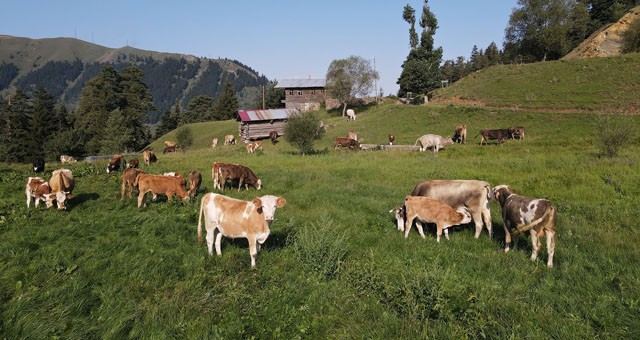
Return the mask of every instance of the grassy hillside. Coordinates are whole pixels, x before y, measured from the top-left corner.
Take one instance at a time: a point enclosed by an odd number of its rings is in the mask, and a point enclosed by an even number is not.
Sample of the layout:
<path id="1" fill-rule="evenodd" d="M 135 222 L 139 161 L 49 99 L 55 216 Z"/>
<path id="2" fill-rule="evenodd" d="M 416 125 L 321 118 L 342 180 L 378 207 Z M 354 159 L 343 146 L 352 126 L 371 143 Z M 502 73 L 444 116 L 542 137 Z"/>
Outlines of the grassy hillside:
<path id="1" fill-rule="evenodd" d="M 0 333 L 3 338 L 386 338 L 639 338 L 639 334 L 640 236 L 636 213 L 640 200 L 640 144 L 636 133 L 617 158 L 600 158 L 595 138 L 599 116 L 588 113 L 556 114 L 496 109 L 383 105 L 360 114 L 356 122 L 324 116 L 328 134 L 316 144 L 319 154 L 300 156 L 283 140 L 275 146 L 265 142 L 264 151 L 248 156 L 243 145 L 209 148 L 210 137 L 238 132 L 235 121 L 193 124 L 195 145 L 185 152 L 159 156 L 159 162 L 144 170 L 151 172 L 200 170 L 205 180 L 200 194 L 211 190 L 210 168 L 213 161 L 237 162 L 251 167 L 265 184 L 261 191 L 225 191 L 229 196 L 246 199 L 269 193 L 287 198 L 287 205 L 278 210 L 271 234 L 258 257 L 256 270 L 251 270 L 246 240 L 223 240 L 222 257 L 208 256 L 205 246 L 196 244 L 198 202 L 168 204 L 164 198 L 138 210 L 133 199 L 119 197 L 120 174 L 105 174 L 106 162 L 69 165 L 77 179 L 75 195 L 68 212 L 25 207 L 24 184 L 30 173 L 27 165 L 0 165 L 0 318 Z M 544 245 L 538 262 L 531 262 L 529 240 L 522 237 L 518 249 L 503 253 L 504 232 L 499 207 L 492 201 L 493 239 L 484 231 L 476 241 L 472 226 L 453 227 L 450 240 L 436 244 L 433 227 L 423 241 L 413 229 L 407 240 L 397 230 L 389 210 L 399 204 L 419 181 L 435 179 L 483 179 L 494 185 L 507 183 L 525 196 L 550 198 L 559 211 L 554 269 L 547 269 Z M 448 134 L 456 123 L 469 124 L 470 143 L 446 147 L 436 156 L 428 152 L 331 150 L 333 137 L 356 129 L 364 142 L 384 142 L 389 131 L 396 134 L 398 144 L 413 144 L 422 133 Z M 527 127 L 527 141 L 508 141 L 502 146 L 479 146 L 473 137 L 482 127 L 502 127 L 517 123 Z M 639 127 L 640 116 L 614 116 L 616 123 Z M 47 173 L 61 165 L 47 164 Z"/>
<path id="2" fill-rule="evenodd" d="M 448 87 L 435 91 L 434 100 L 446 102 L 453 97 L 464 100 L 475 101 L 494 107 L 529 109 L 571 110 L 609 112 L 640 113 L 640 76 L 640 54 L 631 54 L 615 57 L 565 60 L 519 65 L 501 65 L 492 67 L 470 75 Z"/>

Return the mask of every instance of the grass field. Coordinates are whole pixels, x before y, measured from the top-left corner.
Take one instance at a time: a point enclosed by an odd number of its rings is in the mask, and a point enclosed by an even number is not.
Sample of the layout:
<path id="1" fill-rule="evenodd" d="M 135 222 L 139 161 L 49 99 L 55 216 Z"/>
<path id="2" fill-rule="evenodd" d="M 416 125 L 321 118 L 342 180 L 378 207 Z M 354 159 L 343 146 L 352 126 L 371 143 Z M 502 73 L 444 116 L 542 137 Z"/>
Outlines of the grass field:
<path id="1" fill-rule="evenodd" d="M 598 114 L 547 113 L 473 108 L 382 105 L 360 114 L 356 123 L 324 116 L 328 134 L 316 144 L 317 154 L 301 156 L 283 139 L 277 144 L 265 143 L 263 151 L 249 156 L 242 145 L 209 147 L 211 137 L 237 132 L 236 122 L 200 123 L 192 126 L 195 143 L 189 151 L 159 156 L 159 162 L 144 170 L 151 172 L 201 170 L 204 180 L 200 195 L 212 189 L 210 170 L 213 161 L 237 162 L 251 167 L 265 184 L 261 191 L 226 191 L 230 196 L 249 200 L 258 195 L 273 194 L 287 198 L 287 205 L 278 210 L 271 235 L 257 258 L 257 270 L 251 270 L 246 240 L 223 240 L 223 255 L 210 257 L 196 239 L 198 201 L 189 203 L 159 201 L 138 210 L 134 199 L 119 200 L 120 174 L 105 174 L 106 162 L 71 164 L 77 183 L 69 211 L 25 208 L 24 184 L 30 173 L 28 165 L 0 164 L 0 333 L 2 338 L 283 338 L 545 338 L 640 338 L 640 247 L 640 231 L 636 215 L 640 201 L 640 144 L 636 133 L 616 158 L 600 157 L 596 136 Z M 435 242 L 435 228 L 430 228 L 425 241 L 413 230 L 407 240 L 397 230 L 390 209 L 398 205 L 417 183 L 427 179 L 479 179 L 510 186 L 525 196 L 551 199 L 559 213 L 554 269 L 546 269 L 546 247 L 536 262 L 530 262 L 529 238 L 521 238 L 518 249 L 504 254 L 501 209 L 492 201 L 493 239 L 485 231 L 475 240 L 472 226 L 453 227 L 450 241 Z M 397 135 L 396 144 L 413 144 L 423 133 L 450 134 L 457 122 L 469 125 L 469 144 L 445 147 L 438 155 L 406 151 L 333 151 L 331 139 L 350 130 L 357 130 L 363 143 L 385 143 L 388 132 Z M 498 128 L 517 124 L 527 127 L 527 140 L 480 147 L 474 137 L 481 128 Z M 640 116 L 617 116 L 613 119 L 629 127 L 640 127 Z M 60 164 L 47 164 L 47 176 Z M 158 151 L 163 139 L 171 139 L 171 134 L 153 144 Z"/>

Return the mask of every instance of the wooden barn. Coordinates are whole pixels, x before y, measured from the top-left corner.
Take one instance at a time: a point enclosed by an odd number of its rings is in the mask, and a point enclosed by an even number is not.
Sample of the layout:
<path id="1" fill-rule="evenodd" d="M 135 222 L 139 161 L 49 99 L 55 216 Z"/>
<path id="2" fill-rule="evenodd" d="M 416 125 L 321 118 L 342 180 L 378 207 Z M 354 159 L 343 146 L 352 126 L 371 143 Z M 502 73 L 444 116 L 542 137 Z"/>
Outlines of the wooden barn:
<path id="1" fill-rule="evenodd" d="M 296 109 L 303 112 L 319 110 L 322 104 L 326 100 L 325 95 L 326 79 L 283 79 L 278 82 L 275 88 L 283 88 L 285 91 L 285 100 L 283 100 L 286 109 Z"/>
<path id="2" fill-rule="evenodd" d="M 268 138 L 271 131 L 276 131 L 279 137 L 280 136 L 284 135 L 285 126 L 289 117 L 299 113 L 299 111 L 295 109 L 270 109 L 266 110 L 238 110 L 239 130 L 239 136 L 241 141 L 245 143 L 254 140 Z"/>

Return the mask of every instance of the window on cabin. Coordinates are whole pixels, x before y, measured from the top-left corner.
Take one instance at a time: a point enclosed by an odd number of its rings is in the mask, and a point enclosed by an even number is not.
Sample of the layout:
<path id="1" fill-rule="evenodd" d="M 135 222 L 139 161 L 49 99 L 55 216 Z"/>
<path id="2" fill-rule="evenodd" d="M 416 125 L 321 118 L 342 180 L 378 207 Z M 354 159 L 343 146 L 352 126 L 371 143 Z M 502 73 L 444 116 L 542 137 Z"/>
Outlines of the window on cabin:
<path id="1" fill-rule="evenodd" d="M 309 92 L 313 95 L 317 94 L 316 93 L 316 90 L 314 89 L 313 89 Z"/>
<path id="2" fill-rule="evenodd" d="M 294 90 L 289 90 L 289 95 L 293 96 L 294 94 Z"/>
<path id="3" fill-rule="evenodd" d="M 298 96 L 302 96 L 303 95 L 303 91 L 302 90 L 298 90 L 297 93 Z"/>

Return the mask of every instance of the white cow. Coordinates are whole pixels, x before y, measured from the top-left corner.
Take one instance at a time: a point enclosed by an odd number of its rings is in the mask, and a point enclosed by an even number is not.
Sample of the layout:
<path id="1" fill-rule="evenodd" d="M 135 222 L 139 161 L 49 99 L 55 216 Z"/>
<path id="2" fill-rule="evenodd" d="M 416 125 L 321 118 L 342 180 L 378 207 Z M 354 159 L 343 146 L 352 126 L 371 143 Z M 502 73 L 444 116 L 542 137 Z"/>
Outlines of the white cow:
<path id="1" fill-rule="evenodd" d="M 356 115 L 354 110 L 353 109 L 349 109 L 346 111 L 347 119 L 348 121 L 352 121 L 351 120 L 355 121 L 356 119 Z"/>
<path id="2" fill-rule="evenodd" d="M 426 134 L 417 139 L 414 146 L 420 145 L 420 152 L 424 151 L 429 148 L 432 148 L 433 153 L 438 153 L 439 149 L 441 149 L 448 145 L 452 145 L 454 143 L 451 137 L 443 137 L 438 135 L 432 134 Z"/>

